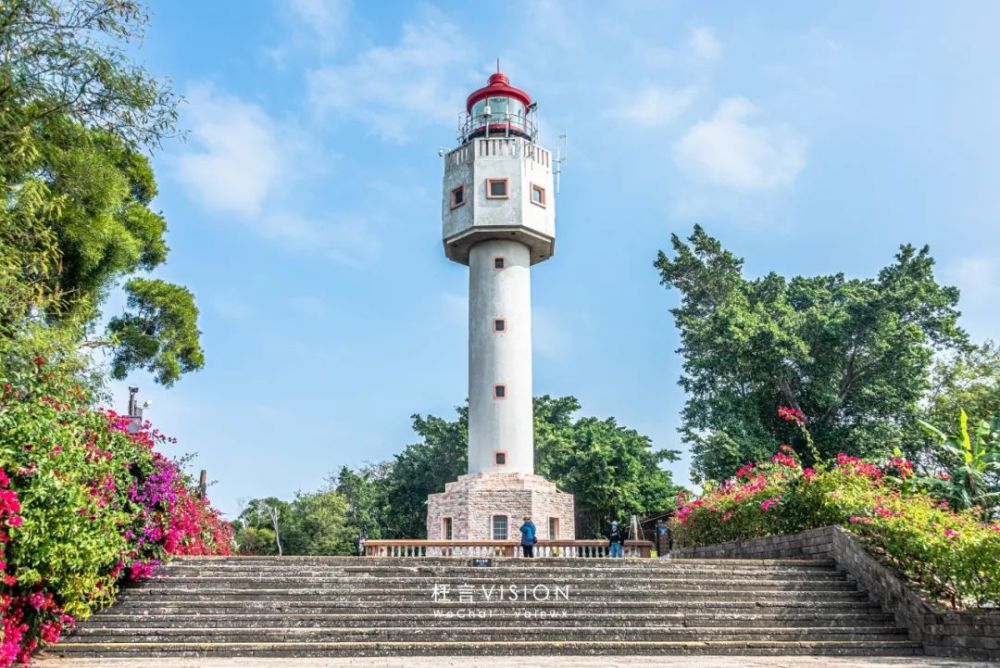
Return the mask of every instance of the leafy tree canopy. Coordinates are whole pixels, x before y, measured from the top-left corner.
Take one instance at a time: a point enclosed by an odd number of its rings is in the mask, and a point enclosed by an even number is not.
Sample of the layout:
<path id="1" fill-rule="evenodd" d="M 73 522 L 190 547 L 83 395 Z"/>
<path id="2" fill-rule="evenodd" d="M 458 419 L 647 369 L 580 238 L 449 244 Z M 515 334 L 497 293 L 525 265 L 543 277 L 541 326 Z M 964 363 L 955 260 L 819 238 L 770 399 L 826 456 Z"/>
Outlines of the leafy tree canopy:
<path id="1" fill-rule="evenodd" d="M 164 385 L 203 365 L 194 299 L 187 289 L 158 280 L 134 278 L 125 284 L 129 311 L 113 319 L 108 338 L 90 339 L 101 303 L 115 286 L 140 271 L 151 271 L 167 259 L 164 216 L 150 207 L 157 188 L 148 159 L 142 152 L 173 133 L 177 102 L 169 88 L 129 62 L 124 53 L 129 44 L 140 37 L 146 20 L 143 3 L 126 0 L 12 0 L 0 4 L 0 157 L 0 193 L 7 206 L 0 210 L 0 337 L 38 336 L 39 328 L 63 341 L 75 339 L 62 353 L 72 356 L 80 345 L 111 348 L 113 373 L 117 378 L 136 368 L 148 368 Z"/>
<path id="2" fill-rule="evenodd" d="M 936 351 L 966 349 L 968 337 L 957 325 L 959 290 L 936 283 L 929 249 L 903 245 L 893 263 L 881 270 L 875 278 L 847 279 L 842 274 L 787 279 L 774 273 L 753 280 L 742 276 L 743 262 L 697 225 L 687 242 L 672 235 L 673 257 L 661 251 L 655 263 L 663 285 L 680 291 L 681 305 L 671 310 L 680 331 L 683 374 L 680 383 L 688 395 L 680 431 L 694 452 L 693 473 L 701 479 L 723 479 L 747 461 L 761 461 L 772 453 L 774 442 L 788 442 L 803 450 L 799 431 L 778 417 L 776 408 L 785 405 L 802 411 L 822 457 L 844 452 L 855 455 L 886 454 L 913 441 L 920 399 L 928 389 L 928 372 Z"/>
<path id="3" fill-rule="evenodd" d="M 344 496 L 332 490 L 323 490 L 315 493 L 299 493 L 290 503 L 271 497 L 251 500 L 242 511 L 234 525 L 237 531 L 236 538 L 242 552 L 258 554 L 278 554 L 278 539 L 285 555 L 309 555 L 352 554 L 356 548 L 357 535 L 349 529 L 346 522 L 347 502 Z M 277 537 L 274 529 L 277 523 Z"/>

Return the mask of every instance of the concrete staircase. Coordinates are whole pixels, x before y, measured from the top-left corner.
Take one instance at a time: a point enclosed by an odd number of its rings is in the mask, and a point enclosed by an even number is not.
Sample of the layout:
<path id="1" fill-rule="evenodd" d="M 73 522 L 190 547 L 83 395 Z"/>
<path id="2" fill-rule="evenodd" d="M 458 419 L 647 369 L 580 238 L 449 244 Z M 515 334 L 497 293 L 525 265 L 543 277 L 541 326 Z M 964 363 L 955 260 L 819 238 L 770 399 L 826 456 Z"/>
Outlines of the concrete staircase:
<path id="1" fill-rule="evenodd" d="M 905 655 L 922 653 L 922 649 L 830 561 L 793 559 L 751 560 L 675 560 L 495 559 L 489 567 L 473 567 L 470 558 L 378 559 L 323 557 L 181 558 L 162 569 L 162 576 L 123 591 L 117 604 L 87 621 L 48 653 L 76 657 L 247 656 L 504 655 L 558 654 Z"/>

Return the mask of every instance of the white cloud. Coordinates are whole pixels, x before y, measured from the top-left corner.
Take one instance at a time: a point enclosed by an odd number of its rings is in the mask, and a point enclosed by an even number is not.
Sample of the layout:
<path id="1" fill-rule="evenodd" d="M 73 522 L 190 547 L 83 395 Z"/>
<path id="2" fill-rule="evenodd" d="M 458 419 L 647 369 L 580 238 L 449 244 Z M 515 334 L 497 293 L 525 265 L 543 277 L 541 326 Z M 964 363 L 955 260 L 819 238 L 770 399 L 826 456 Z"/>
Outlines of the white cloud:
<path id="1" fill-rule="evenodd" d="M 430 11 L 422 22 L 404 25 L 400 40 L 396 45 L 374 47 L 362 52 L 352 64 L 326 66 L 307 73 L 310 100 L 319 112 L 338 117 L 358 120 L 366 124 L 383 139 L 403 143 L 413 136 L 415 129 L 430 124 L 446 125 L 455 123 L 470 82 L 467 76 L 470 62 L 475 60 L 472 47 L 457 27 L 438 13 Z"/>
<path id="2" fill-rule="evenodd" d="M 721 45 L 715 36 L 714 31 L 708 27 L 699 27 L 692 29 L 689 41 L 689 46 L 695 57 L 701 60 L 712 62 L 718 60 L 721 55 Z"/>
<path id="3" fill-rule="evenodd" d="M 215 90 L 209 85 L 201 84 L 190 88 L 187 94 L 186 121 L 191 129 L 190 150 L 179 157 L 176 166 L 177 176 L 193 195 L 210 209 L 252 215 L 259 212 L 265 199 L 274 188 L 283 168 L 275 125 L 261 108 Z"/>
<path id="4" fill-rule="evenodd" d="M 320 40 L 320 48 L 328 51 L 334 49 L 339 43 L 344 31 L 350 10 L 351 3 L 347 0 L 290 0 L 288 7 L 300 22 L 311 30 Z"/>
<path id="5" fill-rule="evenodd" d="M 755 106 L 743 97 L 732 97 L 722 102 L 711 119 L 696 123 L 673 147 L 674 159 L 679 168 L 695 177 L 713 184 L 743 190 L 763 190 L 789 186 L 795 179 L 805 164 L 806 141 L 788 124 L 753 125 L 747 121 L 756 111 Z"/>
<path id="6" fill-rule="evenodd" d="M 376 259 L 382 248 L 373 229 L 372 214 L 360 215 L 344 214 L 313 216 L 302 211 L 302 181 L 315 177 L 331 159 L 318 145 L 307 146 L 294 126 L 277 122 L 258 106 L 203 84 L 191 88 L 186 96 L 190 102 L 189 113 L 192 140 L 174 161 L 174 172 L 189 194 L 210 210 L 232 214 L 227 220 L 290 249 L 323 255 L 344 264 L 365 265 Z"/>
<path id="7" fill-rule="evenodd" d="M 663 86 L 650 84 L 612 111 L 612 115 L 634 124 L 645 127 L 664 125 L 673 121 L 690 106 L 697 94 L 697 90 L 693 87 L 681 89 L 673 89 Z"/>

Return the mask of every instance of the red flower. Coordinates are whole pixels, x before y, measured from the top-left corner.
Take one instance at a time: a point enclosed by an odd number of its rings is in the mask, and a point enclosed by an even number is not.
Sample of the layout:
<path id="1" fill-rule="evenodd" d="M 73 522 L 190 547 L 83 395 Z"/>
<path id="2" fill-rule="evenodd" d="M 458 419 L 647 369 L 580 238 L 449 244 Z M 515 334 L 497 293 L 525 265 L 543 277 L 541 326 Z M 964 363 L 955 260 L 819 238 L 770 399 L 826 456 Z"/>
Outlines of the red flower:
<path id="1" fill-rule="evenodd" d="M 780 503 L 781 497 L 779 496 L 766 499 L 762 502 L 761 501 L 760 507 L 762 511 L 766 512 L 772 507 Z"/>
<path id="2" fill-rule="evenodd" d="M 797 408 L 796 408 L 782 406 L 778 408 L 778 415 L 787 422 L 794 422 L 799 425 L 805 424 L 806 420 L 804 413 Z"/>
<path id="3" fill-rule="evenodd" d="M 37 355 L 34 361 L 37 366 L 42 366 L 45 364 L 45 360 L 41 355 Z"/>

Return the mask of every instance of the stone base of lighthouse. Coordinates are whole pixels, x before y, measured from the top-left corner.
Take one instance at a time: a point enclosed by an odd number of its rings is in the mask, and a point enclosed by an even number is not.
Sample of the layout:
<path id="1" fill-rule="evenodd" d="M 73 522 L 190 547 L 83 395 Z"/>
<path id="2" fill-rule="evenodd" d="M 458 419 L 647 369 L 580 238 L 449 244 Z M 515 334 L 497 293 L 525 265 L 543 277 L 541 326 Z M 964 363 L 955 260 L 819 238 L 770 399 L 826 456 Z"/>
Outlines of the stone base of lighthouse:
<path id="1" fill-rule="evenodd" d="M 539 540 L 550 539 L 550 527 L 555 530 L 557 539 L 570 540 L 575 539 L 574 495 L 559 491 L 555 484 L 539 476 L 530 474 L 489 472 L 461 475 L 456 482 L 447 483 L 444 492 L 429 495 L 427 502 L 427 536 L 429 540 L 447 540 L 446 529 L 450 519 L 452 540 L 493 540 L 494 517 L 501 516 L 506 517 L 507 535 L 509 540 L 520 540 L 519 528 L 525 516 L 530 516 L 536 525 Z"/>

